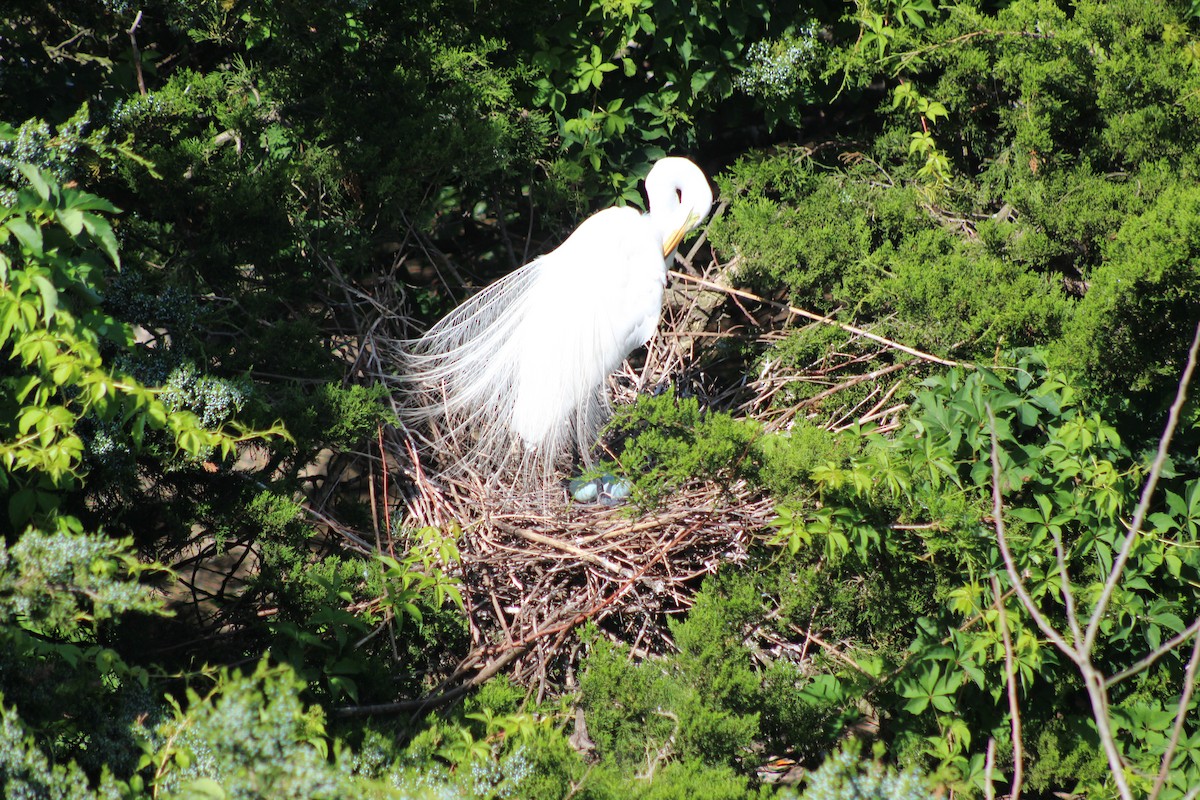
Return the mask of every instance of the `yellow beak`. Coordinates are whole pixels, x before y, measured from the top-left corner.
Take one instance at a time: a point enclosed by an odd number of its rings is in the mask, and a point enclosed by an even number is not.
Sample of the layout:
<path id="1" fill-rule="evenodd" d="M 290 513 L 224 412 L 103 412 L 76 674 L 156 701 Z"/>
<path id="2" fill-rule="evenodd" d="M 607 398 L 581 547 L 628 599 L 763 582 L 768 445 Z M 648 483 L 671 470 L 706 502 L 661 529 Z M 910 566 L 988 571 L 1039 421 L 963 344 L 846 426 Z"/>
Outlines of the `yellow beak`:
<path id="1" fill-rule="evenodd" d="M 666 259 L 676 249 L 684 237 L 699 221 L 697 214 L 693 213 L 689 215 L 686 223 L 673 233 L 664 241 L 663 248 L 663 255 Z"/>

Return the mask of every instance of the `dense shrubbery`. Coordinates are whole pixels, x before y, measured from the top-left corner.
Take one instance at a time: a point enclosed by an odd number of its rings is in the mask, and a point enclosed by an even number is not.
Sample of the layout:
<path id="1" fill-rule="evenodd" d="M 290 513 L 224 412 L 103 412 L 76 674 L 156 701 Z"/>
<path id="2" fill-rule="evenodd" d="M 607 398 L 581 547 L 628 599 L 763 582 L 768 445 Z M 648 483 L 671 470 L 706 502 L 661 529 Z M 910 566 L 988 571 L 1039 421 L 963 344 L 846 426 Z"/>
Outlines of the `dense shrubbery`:
<path id="1" fill-rule="evenodd" d="M 1150 467 L 1200 308 L 1200 15 L 1194 3 L 877 0 L 785 10 L 753 0 L 681 8 L 659 0 L 585 3 L 219 2 L 88 3 L 23 4 L 0 23 L 0 239 L 0 778 L 7 797 L 588 797 L 923 796 L 937 787 L 971 797 L 1006 790 L 1019 759 L 1033 793 L 1149 794 L 1165 757 L 1164 798 L 1200 783 L 1197 698 L 1185 694 L 1199 580 L 1196 403 L 1185 404 L 1168 463 Z M 349 490 L 325 506 L 393 548 L 317 539 L 302 497 L 315 489 L 309 464 L 369 445 L 392 418 L 381 391 L 343 373 L 351 343 L 330 275 L 352 284 L 406 283 L 412 314 L 431 317 L 454 300 L 426 277 L 449 267 L 477 284 L 547 245 L 583 210 L 617 197 L 636 202 L 636 182 L 661 151 L 691 150 L 714 174 L 727 210 L 708 230 L 713 250 L 739 284 L 981 370 L 910 366 L 899 373 L 909 406 L 896 430 L 830 433 L 800 418 L 784 433 L 668 392 L 621 415 L 619 459 L 647 507 L 697 476 L 750 484 L 780 501 L 778 521 L 749 566 L 707 579 L 687 617 L 670 623 L 678 653 L 641 661 L 597 631 L 583 634 L 578 693 L 537 704 L 500 678 L 440 715 L 394 722 L 331 716 L 335 707 L 417 697 L 453 668 L 466 639 L 452 530 L 401 531 Z M 745 356 L 733 369 L 804 367 L 848 346 L 840 330 L 807 327 Z M 776 758 L 816 770 L 802 789 L 773 790 L 761 767 Z M 814 397 L 823 387 L 797 381 L 776 394 L 781 409 Z M 864 374 L 908 358 L 886 347 L 853 363 Z M 227 559 L 216 591 L 197 572 L 211 560 Z M 1160 491 L 1140 507 L 1139 491 L 1153 474 Z M 591 744 L 567 737 L 583 717 Z"/>

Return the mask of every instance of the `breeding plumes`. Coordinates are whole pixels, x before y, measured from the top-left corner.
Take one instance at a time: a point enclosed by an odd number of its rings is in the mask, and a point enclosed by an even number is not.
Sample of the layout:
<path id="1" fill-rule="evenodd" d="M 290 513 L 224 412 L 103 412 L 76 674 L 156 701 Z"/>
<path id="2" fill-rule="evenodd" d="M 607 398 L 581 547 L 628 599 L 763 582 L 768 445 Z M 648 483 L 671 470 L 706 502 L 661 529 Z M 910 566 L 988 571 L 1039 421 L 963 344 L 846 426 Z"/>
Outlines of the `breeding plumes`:
<path id="1" fill-rule="evenodd" d="M 493 283 L 450 313 L 420 338 L 405 347 L 401 379 L 408 393 L 407 420 L 429 431 L 435 447 L 455 466 L 486 472 L 511 466 L 548 468 L 574 447 L 586 458 L 609 411 L 605 380 L 633 350 L 649 341 L 658 326 L 666 278 L 667 260 L 685 235 L 709 213 L 713 196 L 704 172 L 686 158 L 670 157 L 658 160 L 645 180 L 649 211 L 645 215 L 630 207 L 610 207 L 587 218 L 560 247 Z"/>

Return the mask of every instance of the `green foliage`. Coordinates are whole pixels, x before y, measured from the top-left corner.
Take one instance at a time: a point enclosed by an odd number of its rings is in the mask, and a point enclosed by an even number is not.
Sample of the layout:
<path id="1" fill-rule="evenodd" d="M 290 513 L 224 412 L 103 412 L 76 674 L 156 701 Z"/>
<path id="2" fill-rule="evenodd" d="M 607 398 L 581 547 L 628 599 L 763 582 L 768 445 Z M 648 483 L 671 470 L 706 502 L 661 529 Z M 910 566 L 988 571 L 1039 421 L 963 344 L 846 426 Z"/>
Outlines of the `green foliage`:
<path id="1" fill-rule="evenodd" d="M 73 639 L 82 632 L 93 630 L 101 623 L 130 612 L 154 613 L 161 610 L 161 600 L 151 594 L 149 588 L 138 583 L 139 576 L 162 567 L 141 563 L 133 551 L 131 539 L 120 541 L 95 534 L 83 534 L 77 521 L 60 516 L 57 529 L 49 533 L 29 528 L 10 549 L 0 542 L 0 624 L 18 624 L 27 630 L 66 639 Z"/>
<path id="2" fill-rule="evenodd" d="M 737 115 L 752 117 L 735 100 L 766 96 L 768 108 L 784 109 L 811 84 L 819 63 L 822 44 L 810 19 L 788 16 L 757 0 L 740 0 L 730 3 L 700 2 L 681 15 L 676 7 L 651 0 L 583 3 L 574 14 L 540 6 L 522 8 L 530 38 L 517 40 L 531 55 L 532 104 L 553 115 L 564 153 L 556 168 L 570 179 L 583 182 L 589 194 L 642 204 L 636 186 L 654 161 L 674 147 L 700 144 L 703 131 L 736 122 Z"/>
<path id="3" fill-rule="evenodd" d="M 641 397 L 633 408 L 621 410 L 610 425 L 610 430 L 626 436 L 619 463 L 620 474 L 633 475 L 638 496 L 645 502 L 653 503 L 666 492 L 698 476 L 732 480 L 745 474 L 752 468 L 751 451 L 752 443 L 759 434 L 752 423 L 735 420 L 726 413 L 702 411 L 696 398 L 676 398 L 673 390 L 654 397 Z"/>
<path id="4" fill-rule="evenodd" d="M 452 638 L 439 628 L 448 624 L 461 636 L 461 621 L 455 612 L 463 611 L 461 582 L 446 572 L 461 560 L 453 538 L 432 527 L 416 531 L 400 559 L 378 553 L 368 562 L 330 557 L 310 568 L 297 565 L 287 604 L 292 612 L 272 626 L 277 642 L 273 653 L 293 666 L 311 689 L 336 700 L 361 701 L 360 682 L 366 682 L 375 693 L 387 693 L 395 680 L 381 661 L 387 655 L 396 658 L 396 638 L 409 641 L 408 661 L 417 662 L 414 650 Z M 384 647 L 366 648 L 365 644 L 386 631 L 379 644 L 391 640 L 393 646 L 389 654 Z"/>
<path id="5" fill-rule="evenodd" d="M 757 468 L 755 480 L 773 496 L 781 499 L 803 491 L 810 483 L 810 475 L 819 465 L 832 461 L 840 461 L 845 453 L 847 441 L 802 418 L 796 418 L 787 431 L 766 434 L 755 440 L 755 457 Z"/>
<path id="6" fill-rule="evenodd" d="M 22 726 L 20 716 L 16 710 L 7 706 L 0 696 L 0 783 L 5 789 L 7 796 L 14 798 L 53 798 L 57 800 L 116 800 L 127 796 L 125 787 L 115 782 L 106 769 L 98 786 L 93 791 L 89 786 L 88 776 L 73 761 L 65 765 L 52 763 Z"/>
<path id="7" fill-rule="evenodd" d="M 988 581 L 994 575 L 1002 591 L 1010 584 L 989 518 L 993 476 L 990 456 L 993 434 L 998 444 L 998 475 L 1015 567 L 1041 610 L 1065 630 L 1063 592 L 1066 585 L 1087 611 L 1115 560 L 1127 517 L 1135 503 L 1143 471 L 1110 425 L 1080 402 L 1078 392 L 1058 374 L 1047 372 L 1036 358 L 1026 356 L 1009 372 L 974 371 L 926 380 L 905 429 L 890 439 L 868 434 L 866 451 L 845 467 L 832 465 L 813 474 L 825 500 L 819 507 L 782 513 L 778 540 L 795 552 L 815 546 L 831 559 L 849 559 L 866 567 L 881 553 L 894 560 L 931 561 L 941 610 L 919 620 L 911 651 L 890 668 L 877 700 L 914 719 L 897 727 L 897 748 L 915 748 L 932 759 L 938 779 L 959 786 L 982 785 L 982 755 L 972 744 L 984 733 L 1000 738 L 1007 728 L 997 598 Z M 1197 611 L 1188 576 L 1195 570 L 1189 498 L 1198 481 L 1181 479 L 1166 493 L 1162 511 L 1151 518 L 1140 546 L 1134 549 L 1101 632 L 1102 669 L 1118 673 L 1182 630 Z M 1020 608 L 1005 600 L 1025 725 L 1050 731 L 1056 718 L 1081 731 L 1095 724 L 1087 713 L 1068 712 L 1063 704 L 1083 690 L 1072 665 L 1044 642 Z M 1172 649 L 1152 668 L 1144 665 L 1109 697 L 1125 757 L 1150 769 L 1161 756 L 1166 739 L 1153 732 L 1174 719 L 1172 693 L 1186 661 Z M 1078 738 L 1070 755 L 1061 754 L 1061 739 L 1041 736 L 1036 742 L 1049 748 L 1044 776 L 1064 760 L 1095 762 Z M 898 523 L 885 535 L 880 525 L 880 513 Z M 1178 785 L 1195 779 L 1181 762 Z M 1061 568 L 1053 557 L 1061 547 Z"/>
<path id="8" fill-rule="evenodd" d="M 732 208 L 710 231 L 715 247 L 740 256 L 741 279 L 767 294 L 781 284 L 800 306 L 821 311 L 853 308 L 856 319 L 881 319 L 880 333 L 937 353 L 992 353 L 998 344 L 1025 345 L 1059 332 L 1070 309 L 1062 292 L 1023 263 L 996 257 L 977 242 L 965 242 L 919 210 L 917 194 L 910 188 L 877 184 L 875 166 L 862 165 L 843 174 L 823 176 L 812 161 L 774 158 L 762 162 L 746 159 L 735 166 L 726 191 L 735 198 Z M 807 336 L 803 328 L 793 336 Z M 782 344 L 775 353 L 787 353 Z"/>
<path id="9" fill-rule="evenodd" d="M 298 693 L 304 685 L 287 670 L 273 669 L 263 663 L 251 675 L 222 674 L 215 688 L 204 697 L 189 689 L 186 708 L 180 704 L 152 733 L 151 746 L 141 765 L 152 769 L 154 789 L 173 795 L 194 795 L 209 791 L 228 798 L 283 797 L 337 797 L 339 775 L 328 765 L 323 713 L 319 708 L 303 706 Z"/>
<path id="10" fill-rule="evenodd" d="M 841 444 L 827 432 L 798 419 L 790 431 L 766 434 L 755 421 L 736 419 L 724 412 L 701 408 L 696 397 L 677 398 L 672 390 L 654 397 L 641 397 L 636 404 L 619 410 L 609 429 L 623 441 L 618 468 L 619 474 L 632 476 L 639 501 L 651 506 L 668 492 L 696 479 L 716 480 L 726 484 L 744 478 L 784 496 L 799 490 L 806 483 L 811 470 L 828 459 L 837 458 Z"/>
<path id="11" fill-rule="evenodd" d="M 1117 395 L 1120 388 L 1135 396 L 1173 381 L 1181 371 L 1185 358 L 1185 341 L 1195 322 L 1200 283 L 1195 266 L 1200 255 L 1200 188 L 1175 184 L 1162 191 L 1142 214 L 1129 216 L 1106 244 L 1104 261 L 1092 271 L 1089 289 L 1079 306 L 1068 336 L 1064 337 L 1058 360 L 1080 370 L 1107 395 Z"/>
<path id="12" fill-rule="evenodd" d="M 727 766 L 712 766 L 697 760 L 686 760 L 669 763 L 653 776 L 654 780 L 635 795 L 640 800 L 747 800 L 769 796 L 767 789 L 756 791 L 748 786 L 745 778 Z"/>
<path id="13" fill-rule="evenodd" d="M 496 759 L 464 760 L 456 771 L 431 764 L 420 755 L 422 744 L 415 741 L 408 753 L 382 734 L 370 733 L 356 752 L 330 736 L 322 708 L 305 704 L 300 695 L 305 685 L 290 669 L 261 662 L 251 674 L 221 671 L 211 689 L 203 694 L 189 688 L 187 705 L 174 705 L 172 714 L 150 733 L 142 763 L 152 778 L 144 783 L 136 777 L 132 782 L 134 790 L 149 789 L 168 797 L 257 798 L 267 797 L 326 798 L 352 797 L 433 800 L 448 798 L 502 798 L 518 796 L 528 785 L 531 769 L 519 746 Z M 526 741 L 519 733 L 514 740 Z"/>
<path id="14" fill-rule="evenodd" d="M 795 758 L 808 772 L 803 797 L 922 793 L 921 786 L 838 743 L 875 723 L 874 748 L 886 762 L 919 764 L 943 793 L 983 795 L 986 741 L 996 740 L 995 789 L 1012 777 L 1002 606 L 1024 723 L 1028 792 L 1113 793 L 1082 678 L 1013 597 L 991 520 L 990 413 L 995 413 L 1004 519 L 1018 570 L 1055 629 L 1070 630 L 1064 586 L 1084 613 L 1095 603 L 1145 476 L 1143 458 L 1179 369 L 1196 309 L 1200 59 L 1196 3 L 878 0 L 787 7 L 755 0 L 679 7 L 656 0 L 546 3 L 81 2 L 21 3 L 0 25 L 6 52 L 0 87 L 0 492 L 9 524 L 0 557 L 0 784 L 13 796 L 714 797 L 770 796 L 752 775 L 771 753 Z M 848 381 L 885 368 L 909 403 L 897 431 L 836 437 L 819 427 L 825 385 L 799 381 L 774 393 L 778 413 L 804 402 L 817 421 L 791 420 L 781 434 L 671 395 L 645 400 L 618 423 L 622 466 L 649 503 L 698 479 L 748 483 L 782 501 L 773 551 L 708 580 L 672 630 L 680 652 L 634 663 L 623 646 L 592 639 L 579 697 L 596 747 L 585 762 L 565 736 L 573 715 L 557 700 L 538 707 L 501 682 L 418 726 L 326 722 L 324 704 L 385 702 L 430 691 L 458 664 L 470 634 L 462 610 L 473 588 L 454 577 L 455 532 L 384 530 L 351 469 L 333 489 L 346 454 L 372 449 L 392 416 L 384 389 L 358 385 L 363 344 L 346 328 L 363 294 L 394 285 L 421 317 L 461 296 L 436 281 L 451 273 L 476 286 L 561 237 L 561 225 L 598 201 L 641 202 L 634 187 L 657 155 L 684 149 L 707 163 L 728 206 L 707 232 L 717 256 L 745 286 L 933 353 L 995 369 L 938 373 L 826 326 L 801 328 L 728 372 L 819 368 Z M 1098 630 L 1095 668 L 1112 676 L 1182 631 L 1197 615 L 1195 431 L 1186 429 Z M 1187 658 L 1174 649 L 1110 687 L 1114 735 L 1136 792 L 1148 792 L 1170 734 Z M 1198 782 L 1194 697 L 1163 797 Z M 210 597 L 195 571 L 220 559 L 235 564 Z M 257 659 L 268 646 L 276 659 L 247 675 L 203 666 Z M 884 387 L 873 378 L 838 391 L 850 408 Z M 376 525 L 386 558 L 358 554 Z M 1042 346 L 1051 366 L 1005 351 Z M 169 620 L 152 581 L 178 610 Z M 158 565 L 180 563 L 181 584 Z"/>
<path id="15" fill-rule="evenodd" d="M 1026 776 L 1030 790 L 1044 792 L 1058 786 L 1099 785 L 1103 782 L 1108 767 L 1103 758 L 1094 730 L 1090 730 L 1077 719 L 1052 718 L 1041 721 L 1026 735 L 1038 757 L 1028 765 Z"/>
<path id="16" fill-rule="evenodd" d="M 730 207 L 709 232 L 724 260 L 738 259 L 739 278 L 766 297 L 782 293 L 810 310 L 843 315 L 858 326 L 945 357 L 991 360 L 997 351 L 1016 346 L 1048 345 L 1055 365 L 1073 371 L 1096 399 L 1135 390 L 1138 397 L 1117 419 L 1128 438 L 1145 435 L 1144 410 L 1165 404 L 1190 329 L 1188 276 L 1176 271 L 1189 260 L 1190 194 L 1197 172 L 1197 75 L 1179 67 L 1195 34 L 1177 7 L 1137 3 L 1082 3 L 1070 14 L 1053 2 L 1012 2 L 994 11 L 969 4 L 861 3 L 848 18 L 855 31 L 848 41 L 835 36 L 830 57 L 842 80 L 841 90 L 858 100 L 879 103 L 872 127 L 856 128 L 834 160 L 830 145 L 776 150 L 768 156 L 744 157 L 719 182 Z M 812 349 L 784 342 L 766 356 L 773 359 Z M 803 385 L 777 394 L 783 404 L 805 395 Z"/>
<path id="17" fill-rule="evenodd" d="M 59 516 L 57 529 L 47 532 L 29 528 L 12 547 L 0 550 L 0 692 L 20 709 L 20 724 L 6 720 L 7 747 L 17 747 L 25 729 L 53 745 L 48 752 L 60 766 L 44 772 L 34 768 L 47 754 L 29 749 L 18 760 L 27 761 L 25 780 L 57 782 L 62 775 L 73 773 L 72 757 L 95 774 L 128 771 L 136 758 L 137 744 L 130 738 L 135 718 L 154 711 L 148 693 L 148 670 L 128 662 L 105 642 L 105 634 L 119 617 L 132 613 L 164 615 L 163 601 L 137 579 L 157 567 L 139 562 L 129 540 L 121 541 L 82 532 L 77 520 Z M 5 709 L 6 719 L 16 714 Z M 75 709 L 64 715 L 62 708 Z"/>
<path id="18" fill-rule="evenodd" d="M 84 419 L 119 424 L 135 447 L 141 445 L 148 429 L 166 431 L 175 448 L 197 458 L 218 449 L 224 458 L 232 454 L 238 442 L 264 435 L 233 424 L 228 432 L 206 429 L 193 411 L 169 406 L 151 389 L 103 364 L 102 346 L 127 345 L 131 338 L 129 330 L 97 306 L 97 289 L 103 287 L 105 270 L 120 265 L 115 234 L 106 215 L 118 211 L 112 204 L 86 192 L 59 185 L 51 174 L 25 165 L 19 168 L 28 183 L 0 213 L 0 351 L 8 355 L 9 365 L 0 378 L 0 406 L 8 422 L 0 442 L 0 490 L 7 499 L 9 519 L 18 526 L 56 508 L 60 498 L 53 490 L 73 488 L 81 475 L 84 444 L 78 427 Z"/>
<path id="19" fill-rule="evenodd" d="M 12 205 L 21 182 L 22 165 L 28 165 L 38 170 L 49 172 L 60 185 L 72 184 L 88 173 L 97 170 L 102 161 L 128 160 L 153 173 L 151 164 L 134 151 L 129 140 L 113 144 L 106 129 L 93 127 L 89 106 L 85 102 L 53 130 L 43 118 L 29 118 L 16 127 L 8 121 L 0 121 L 0 201 Z"/>
<path id="20" fill-rule="evenodd" d="M 731 762 L 747 753 L 758 728 L 758 714 L 752 710 L 758 683 L 749 667 L 748 656 L 735 632 L 724 626 L 720 640 L 701 643 L 698 638 L 729 619 L 716 610 L 717 618 L 683 623 L 698 635 L 670 668 L 652 661 L 630 664 L 626 649 L 596 639 L 581 680 L 589 732 L 603 754 L 625 769 L 636 767 L 641 774 L 653 775 L 657 768 L 672 759 L 700 759 L 707 763 Z M 719 662 L 720 670 L 714 674 L 705 674 Z M 717 687 L 717 695 L 707 693 Z"/>
<path id="21" fill-rule="evenodd" d="M 926 788 L 920 776 L 911 771 L 899 773 L 876 762 L 859 763 L 858 747 L 850 745 L 833 754 L 810 776 L 805 791 L 797 796 L 799 800 L 899 800 L 926 800 L 935 796 Z"/>

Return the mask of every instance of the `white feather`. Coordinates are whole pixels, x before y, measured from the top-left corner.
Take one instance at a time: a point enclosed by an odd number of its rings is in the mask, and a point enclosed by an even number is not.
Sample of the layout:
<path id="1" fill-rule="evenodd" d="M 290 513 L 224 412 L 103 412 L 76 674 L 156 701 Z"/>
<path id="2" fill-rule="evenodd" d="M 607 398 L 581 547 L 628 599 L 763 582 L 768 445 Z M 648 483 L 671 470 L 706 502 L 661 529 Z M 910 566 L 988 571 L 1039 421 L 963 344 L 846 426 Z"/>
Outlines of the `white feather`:
<path id="1" fill-rule="evenodd" d="M 480 469 L 499 468 L 515 457 L 522 463 L 537 461 L 547 468 L 574 445 L 585 458 L 609 410 L 605 381 L 629 353 L 652 338 L 659 319 L 666 276 L 664 244 L 695 225 L 710 211 L 712 195 L 702 172 L 687 159 L 669 158 L 657 162 L 646 181 L 651 213 L 643 215 L 630 208 L 609 208 L 586 219 L 560 247 L 502 278 L 462 304 L 406 348 L 401 379 L 408 391 L 407 421 L 428 426 L 439 449 L 458 460 L 458 466 Z"/>

